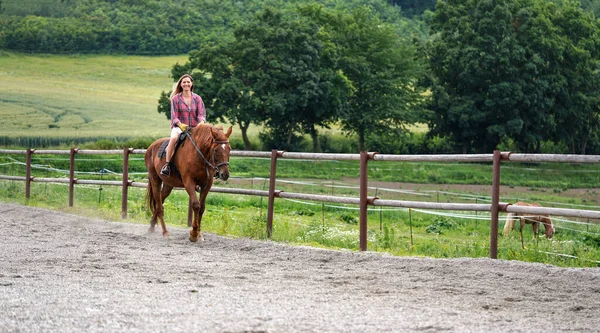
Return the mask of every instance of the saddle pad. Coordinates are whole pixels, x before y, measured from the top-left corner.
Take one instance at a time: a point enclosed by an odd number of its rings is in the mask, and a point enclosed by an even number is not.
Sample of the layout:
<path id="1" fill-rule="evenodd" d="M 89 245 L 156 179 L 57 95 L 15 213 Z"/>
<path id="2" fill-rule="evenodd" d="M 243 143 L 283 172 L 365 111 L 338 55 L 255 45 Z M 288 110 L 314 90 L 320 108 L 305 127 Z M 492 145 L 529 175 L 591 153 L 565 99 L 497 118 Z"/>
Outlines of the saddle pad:
<path id="1" fill-rule="evenodd" d="M 157 154 L 160 160 L 161 159 L 166 158 L 166 148 L 169 142 L 169 140 L 165 140 L 161 145 L 157 153 Z M 176 142 L 176 143 L 173 156 L 175 154 L 179 147 L 185 141 L 185 137 L 186 137 L 185 133 L 181 133 Z"/>
<path id="2" fill-rule="evenodd" d="M 166 148 L 169 142 L 168 140 L 167 140 L 163 142 L 160 147 L 157 154 L 160 160 L 161 159 L 166 158 Z"/>

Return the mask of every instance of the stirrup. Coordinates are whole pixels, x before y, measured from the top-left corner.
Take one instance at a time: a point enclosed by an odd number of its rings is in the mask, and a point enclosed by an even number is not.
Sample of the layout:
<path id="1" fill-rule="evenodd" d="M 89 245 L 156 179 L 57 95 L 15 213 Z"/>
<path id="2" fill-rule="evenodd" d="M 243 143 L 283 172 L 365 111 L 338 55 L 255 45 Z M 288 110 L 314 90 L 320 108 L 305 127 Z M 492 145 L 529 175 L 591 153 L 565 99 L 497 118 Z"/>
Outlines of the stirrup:
<path id="1" fill-rule="evenodd" d="M 170 163 L 166 163 L 162 168 L 160 172 L 161 175 L 166 176 L 170 176 L 171 172 Z"/>

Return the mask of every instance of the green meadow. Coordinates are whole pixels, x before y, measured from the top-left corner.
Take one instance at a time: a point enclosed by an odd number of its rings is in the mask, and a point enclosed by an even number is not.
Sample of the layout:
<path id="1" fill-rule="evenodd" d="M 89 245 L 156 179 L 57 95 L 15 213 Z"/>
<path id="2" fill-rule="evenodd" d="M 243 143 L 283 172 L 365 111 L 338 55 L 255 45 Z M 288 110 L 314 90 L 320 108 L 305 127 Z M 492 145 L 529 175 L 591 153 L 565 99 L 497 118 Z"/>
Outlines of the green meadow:
<path id="1" fill-rule="evenodd" d="M 89 55 L 33 55 L 2 52 L 0 58 L 0 136 L 17 137 L 21 136 L 40 137 L 96 137 L 100 138 L 121 137 L 156 137 L 165 136 L 168 130 L 169 123 L 165 116 L 157 112 L 157 102 L 162 91 L 169 91 L 174 83 L 170 75 L 171 67 L 176 63 L 185 63 L 188 56 L 165 56 L 161 57 Z"/>

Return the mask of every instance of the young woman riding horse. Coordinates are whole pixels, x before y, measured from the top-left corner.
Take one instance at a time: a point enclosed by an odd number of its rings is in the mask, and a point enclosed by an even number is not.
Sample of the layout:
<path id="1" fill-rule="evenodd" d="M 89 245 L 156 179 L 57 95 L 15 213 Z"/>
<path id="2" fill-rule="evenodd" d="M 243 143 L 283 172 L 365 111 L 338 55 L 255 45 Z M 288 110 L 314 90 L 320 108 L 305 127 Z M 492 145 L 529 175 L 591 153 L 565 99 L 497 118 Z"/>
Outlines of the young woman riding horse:
<path id="1" fill-rule="evenodd" d="M 186 130 L 189 126 L 194 127 L 206 121 L 206 110 L 202 98 L 193 92 L 194 87 L 192 75 L 187 74 L 183 74 L 175 84 L 172 92 L 170 96 L 171 106 L 171 129 L 170 140 L 166 150 L 166 163 L 161 170 L 161 175 L 169 176 L 171 171 L 171 160 L 175 143 L 180 134 Z"/>
<path id="2" fill-rule="evenodd" d="M 228 140 L 232 130 L 232 126 L 225 132 L 213 126 L 206 124 L 200 124 L 186 133 L 186 138 L 173 157 L 172 163 L 173 169 L 168 176 L 160 174 L 160 170 L 166 163 L 165 158 L 161 153 L 167 143 L 167 138 L 160 139 L 151 144 L 145 155 L 145 163 L 148 171 L 147 202 L 152 214 L 149 231 L 153 232 L 158 219 L 161 224 L 163 236 L 168 235 L 164 219 L 164 201 L 169 195 L 174 187 L 184 187 L 189 196 L 194 215 L 192 226 L 189 237 L 190 241 L 204 240 L 201 233 L 201 221 L 205 208 L 205 201 L 216 177 L 226 182 L 229 177 L 229 160 L 231 148 Z M 196 188 L 199 188 L 200 200 L 196 194 Z"/>

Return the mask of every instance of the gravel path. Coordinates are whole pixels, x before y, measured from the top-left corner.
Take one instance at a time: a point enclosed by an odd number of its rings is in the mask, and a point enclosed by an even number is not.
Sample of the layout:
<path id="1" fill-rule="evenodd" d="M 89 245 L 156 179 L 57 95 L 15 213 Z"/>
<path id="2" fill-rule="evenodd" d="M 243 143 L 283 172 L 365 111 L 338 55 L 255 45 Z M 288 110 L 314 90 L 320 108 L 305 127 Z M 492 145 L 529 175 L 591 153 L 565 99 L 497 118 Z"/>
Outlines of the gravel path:
<path id="1" fill-rule="evenodd" d="M 600 328 L 600 269 L 565 269 L 547 265 L 488 259 L 438 259 L 395 257 L 380 254 L 333 251 L 244 239 L 232 239 L 205 233 L 205 242 L 189 243 L 187 229 L 170 227 L 171 237 L 163 238 L 159 233 L 147 234 L 147 225 L 97 220 L 32 207 L 0 203 L 0 222 L 2 238 L 0 245 L 0 332 L 367 332 L 598 332 Z"/>

